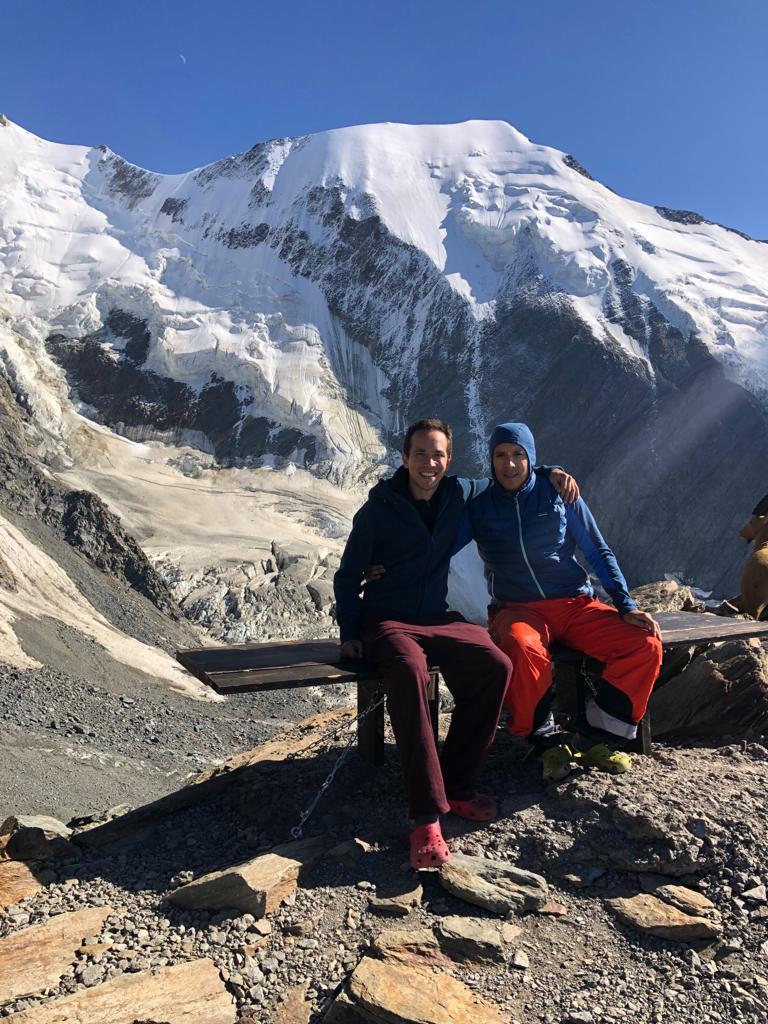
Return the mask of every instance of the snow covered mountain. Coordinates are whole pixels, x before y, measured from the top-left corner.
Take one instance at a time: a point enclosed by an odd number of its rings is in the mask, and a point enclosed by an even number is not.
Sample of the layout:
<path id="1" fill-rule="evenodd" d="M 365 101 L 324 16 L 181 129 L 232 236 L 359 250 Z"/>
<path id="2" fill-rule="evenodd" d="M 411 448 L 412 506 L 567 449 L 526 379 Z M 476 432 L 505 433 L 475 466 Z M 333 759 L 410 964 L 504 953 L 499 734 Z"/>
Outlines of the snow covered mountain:
<path id="1" fill-rule="evenodd" d="M 733 586 L 742 552 L 734 531 L 765 488 L 768 439 L 768 246 L 691 213 L 627 201 L 593 179 L 571 156 L 533 143 L 502 121 L 442 126 L 373 125 L 257 144 L 250 150 L 188 174 L 163 176 L 135 167 L 108 150 L 49 144 L 7 121 L 0 128 L 0 311 L 17 341 L 0 347 L 6 377 L 58 445 L 67 443 L 65 378 L 83 413 L 134 439 L 159 438 L 199 447 L 227 465 L 300 463 L 340 484 L 364 481 L 393 459 L 403 424 L 420 415 L 442 415 L 456 426 L 456 468 L 473 474 L 486 471 L 485 436 L 498 420 L 526 419 L 538 434 L 540 455 L 575 472 L 634 583 L 673 569 L 721 591 Z"/>

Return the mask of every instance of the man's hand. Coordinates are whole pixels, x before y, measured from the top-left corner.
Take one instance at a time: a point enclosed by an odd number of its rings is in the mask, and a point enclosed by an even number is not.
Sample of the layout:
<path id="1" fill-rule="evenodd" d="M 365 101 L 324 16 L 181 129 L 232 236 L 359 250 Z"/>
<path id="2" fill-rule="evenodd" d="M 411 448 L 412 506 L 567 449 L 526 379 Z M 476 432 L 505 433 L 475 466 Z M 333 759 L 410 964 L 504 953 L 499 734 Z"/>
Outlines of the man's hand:
<path id="1" fill-rule="evenodd" d="M 649 613 L 640 610 L 636 610 L 627 613 L 622 616 L 624 621 L 644 629 L 659 639 L 661 638 L 661 633 L 659 625 L 653 617 Z"/>
<path id="2" fill-rule="evenodd" d="M 365 571 L 363 578 L 364 582 L 367 583 L 373 582 L 381 578 L 386 571 L 385 566 L 378 564 L 368 565 Z"/>
<path id="3" fill-rule="evenodd" d="M 364 658 L 363 644 L 361 640 L 349 640 L 341 644 L 340 653 L 341 658 L 345 658 L 358 660 Z"/>
<path id="4" fill-rule="evenodd" d="M 573 503 L 580 497 L 580 490 L 577 481 L 569 474 L 562 469 L 556 468 L 551 471 L 549 475 L 550 482 L 565 503 Z"/>

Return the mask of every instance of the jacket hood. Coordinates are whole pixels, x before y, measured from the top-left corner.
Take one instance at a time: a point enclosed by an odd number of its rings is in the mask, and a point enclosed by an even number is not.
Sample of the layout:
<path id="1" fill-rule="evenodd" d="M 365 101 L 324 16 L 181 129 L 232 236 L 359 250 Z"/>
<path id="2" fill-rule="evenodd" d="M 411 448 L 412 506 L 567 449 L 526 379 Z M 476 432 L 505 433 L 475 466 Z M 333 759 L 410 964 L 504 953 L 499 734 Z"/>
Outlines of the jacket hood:
<path id="1" fill-rule="evenodd" d="M 495 473 L 493 467 L 493 453 L 496 446 L 500 444 L 517 444 L 525 450 L 529 461 L 529 481 L 532 476 L 534 467 L 536 463 L 536 453 L 534 437 L 529 427 L 525 423 L 509 422 L 495 426 L 489 441 L 489 455 L 491 466 L 491 475 L 495 478 Z"/>

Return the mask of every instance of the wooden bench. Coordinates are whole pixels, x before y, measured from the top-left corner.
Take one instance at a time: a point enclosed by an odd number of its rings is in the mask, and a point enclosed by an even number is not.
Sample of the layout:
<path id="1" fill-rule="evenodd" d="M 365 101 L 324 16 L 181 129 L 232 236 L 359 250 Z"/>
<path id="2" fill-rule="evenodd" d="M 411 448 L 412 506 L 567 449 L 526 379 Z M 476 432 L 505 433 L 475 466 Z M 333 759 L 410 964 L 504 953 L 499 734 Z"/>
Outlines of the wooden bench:
<path id="1" fill-rule="evenodd" d="M 384 760 L 384 704 L 370 711 L 381 695 L 381 676 L 377 667 L 362 661 L 340 659 L 338 642 L 334 640 L 287 641 L 177 650 L 176 659 L 195 676 L 221 694 L 256 692 L 340 683 L 356 683 L 358 716 L 368 712 L 358 723 L 358 751 L 363 758 L 375 766 Z M 664 650 L 740 638 L 763 636 L 768 640 L 768 622 L 745 621 L 689 612 L 662 612 L 655 616 L 661 627 Z M 561 694 L 561 701 L 572 715 L 582 710 L 589 678 L 599 678 L 603 665 L 577 651 L 557 645 L 552 651 L 558 688 L 565 687 L 569 668 L 573 686 L 571 694 Z M 433 664 L 430 668 L 430 696 L 433 724 L 437 728 L 439 667 Z M 639 727 L 635 750 L 650 753 L 651 735 L 650 721 L 647 715 Z"/>
<path id="2" fill-rule="evenodd" d="M 283 641 L 180 650 L 176 652 L 176 659 L 195 676 L 221 694 L 244 692 L 258 692 L 342 683 L 355 683 L 357 687 L 357 707 L 358 719 L 357 742 L 359 755 L 371 764 L 378 765 L 384 761 L 384 705 L 371 709 L 380 699 L 382 692 L 380 669 L 366 661 L 340 658 L 338 640 L 316 640 L 312 641 Z M 439 706 L 437 666 L 430 666 L 430 703 L 433 725 L 436 731 Z"/>

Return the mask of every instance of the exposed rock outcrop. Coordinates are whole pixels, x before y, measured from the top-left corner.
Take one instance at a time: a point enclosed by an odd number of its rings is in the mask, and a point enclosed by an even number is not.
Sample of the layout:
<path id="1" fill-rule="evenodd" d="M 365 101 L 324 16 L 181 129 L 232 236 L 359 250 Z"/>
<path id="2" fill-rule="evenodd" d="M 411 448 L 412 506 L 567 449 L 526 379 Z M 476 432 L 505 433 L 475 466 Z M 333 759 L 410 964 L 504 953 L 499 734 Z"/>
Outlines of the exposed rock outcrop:
<path id="1" fill-rule="evenodd" d="M 209 960 L 197 960 L 167 968 L 156 973 L 144 972 L 124 975 L 37 1008 L 15 1013 L 13 1024 L 68 1024 L 81 1020 L 93 1024 L 235 1024 L 236 1017 L 234 1001 L 225 988 L 214 965 Z"/>
<path id="2" fill-rule="evenodd" d="M 761 737 L 768 732 L 768 652 L 758 643 L 734 640 L 707 649 L 653 693 L 649 705 L 654 735 L 659 737 L 672 736 L 718 740 Z"/>
<path id="3" fill-rule="evenodd" d="M 56 985 L 67 968 L 75 964 L 77 952 L 81 947 L 85 938 L 98 935 L 113 908 L 89 908 L 55 917 L 46 923 L 30 927 L 0 940 L 0 1004 L 27 995 L 33 994 Z"/>
<path id="4" fill-rule="evenodd" d="M 29 414 L 17 399 L 5 377 L 0 372 L 0 506 L 25 518 L 42 521 L 96 567 L 116 580 L 120 580 L 150 600 L 155 606 L 172 619 L 179 619 L 181 614 L 166 584 L 154 569 L 133 537 L 124 530 L 120 521 L 94 493 L 67 489 L 47 475 L 34 457 L 35 426 Z"/>

